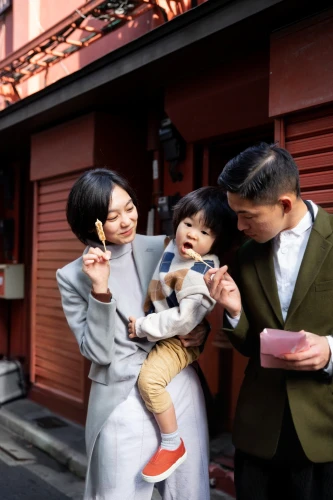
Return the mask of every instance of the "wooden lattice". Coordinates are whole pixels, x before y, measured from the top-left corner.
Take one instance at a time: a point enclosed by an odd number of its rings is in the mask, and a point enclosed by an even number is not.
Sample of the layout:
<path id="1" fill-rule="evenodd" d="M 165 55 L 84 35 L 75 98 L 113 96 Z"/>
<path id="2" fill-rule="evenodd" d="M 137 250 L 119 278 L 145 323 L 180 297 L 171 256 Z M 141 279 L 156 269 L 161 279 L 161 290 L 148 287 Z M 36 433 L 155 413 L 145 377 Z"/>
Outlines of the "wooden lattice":
<path id="1" fill-rule="evenodd" d="M 158 0 L 90 0 L 64 19 L 4 59 L 0 63 L 0 93 L 6 100 L 8 104 L 17 101 L 20 97 L 17 91 L 16 86 L 32 76 L 48 69 L 74 53 L 90 45 L 102 37 L 151 9 L 155 9 L 162 14 L 164 21 L 168 20 L 166 11 L 159 5 Z"/>

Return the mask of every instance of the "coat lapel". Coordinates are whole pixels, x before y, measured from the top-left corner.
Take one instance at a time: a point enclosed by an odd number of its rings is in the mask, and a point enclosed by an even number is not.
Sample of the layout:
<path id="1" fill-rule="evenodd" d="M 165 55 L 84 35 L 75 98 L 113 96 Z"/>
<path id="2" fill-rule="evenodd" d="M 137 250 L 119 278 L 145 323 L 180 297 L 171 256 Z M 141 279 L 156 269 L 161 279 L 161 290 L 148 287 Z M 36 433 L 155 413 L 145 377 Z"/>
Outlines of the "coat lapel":
<path id="1" fill-rule="evenodd" d="M 284 323 L 278 293 L 275 275 L 273 257 L 273 250 L 271 241 L 263 244 L 256 244 L 256 252 L 254 260 L 255 265 L 260 282 L 268 301 L 272 308 L 282 328 Z"/>
<path id="2" fill-rule="evenodd" d="M 319 207 L 319 210 L 309 238 L 300 269 L 286 320 L 287 322 L 299 306 L 313 283 L 328 253 L 332 247 L 332 243 L 327 240 L 327 237 L 333 232 L 329 220 L 329 216 L 324 210 Z"/>

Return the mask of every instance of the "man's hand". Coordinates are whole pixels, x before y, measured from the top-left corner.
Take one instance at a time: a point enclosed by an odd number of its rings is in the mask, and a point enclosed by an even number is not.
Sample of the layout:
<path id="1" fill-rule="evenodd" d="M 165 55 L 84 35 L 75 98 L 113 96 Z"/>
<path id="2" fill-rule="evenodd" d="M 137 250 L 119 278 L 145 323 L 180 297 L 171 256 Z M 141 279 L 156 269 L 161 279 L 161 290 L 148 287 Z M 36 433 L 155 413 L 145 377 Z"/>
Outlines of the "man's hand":
<path id="1" fill-rule="evenodd" d="M 226 310 L 231 317 L 235 317 L 240 315 L 242 309 L 240 292 L 235 282 L 227 272 L 228 266 L 224 266 L 219 269 L 211 269 L 205 274 L 204 279 L 207 286 L 210 292 L 211 297 L 216 300 L 216 302 Z"/>
<path id="2" fill-rule="evenodd" d="M 326 367 L 331 357 L 331 353 L 328 341 L 326 337 L 317 335 L 309 332 L 305 332 L 310 345 L 309 349 L 293 354 L 286 354 L 280 357 L 285 360 L 285 365 L 284 369 L 288 370 L 311 371 L 317 371 Z"/>
<path id="3" fill-rule="evenodd" d="M 132 317 L 129 317 L 128 329 L 129 333 L 129 338 L 137 338 L 136 331 L 136 325 L 135 327 L 136 322 L 136 318 Z"/>
<path id="4" fill-rule="evenodd" d="M 198 347 L 203 344 L 204 341 L 207 334 L 207 326 L 203 323 L 201 323 L 196 327 L 188 334 L 184 336 L 180 336 L 178 337 L 184 347 Z"/>

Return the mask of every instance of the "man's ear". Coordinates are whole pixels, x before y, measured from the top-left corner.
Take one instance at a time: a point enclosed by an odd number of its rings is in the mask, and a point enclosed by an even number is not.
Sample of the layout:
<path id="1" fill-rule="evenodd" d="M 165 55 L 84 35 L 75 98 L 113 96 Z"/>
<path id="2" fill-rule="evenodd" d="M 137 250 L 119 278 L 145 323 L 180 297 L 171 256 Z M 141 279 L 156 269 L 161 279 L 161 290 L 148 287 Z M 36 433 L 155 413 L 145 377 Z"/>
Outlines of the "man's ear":
<path id="1" fill-rule="evenodd" d="M 283 213 L 286 214 L 290 213 L 291 210 L 293 205 L 293 202 L 290 196 L 284 195 L 279 198 L 279 203 L 281 204 L 283 209 Z"/>

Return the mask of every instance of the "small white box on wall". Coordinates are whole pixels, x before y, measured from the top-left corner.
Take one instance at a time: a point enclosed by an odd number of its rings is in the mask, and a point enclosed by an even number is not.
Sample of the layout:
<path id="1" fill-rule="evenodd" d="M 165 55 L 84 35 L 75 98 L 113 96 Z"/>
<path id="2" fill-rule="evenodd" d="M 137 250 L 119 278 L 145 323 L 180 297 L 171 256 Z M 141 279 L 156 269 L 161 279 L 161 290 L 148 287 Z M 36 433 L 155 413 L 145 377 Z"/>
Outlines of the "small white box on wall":
<path id="1" fill-rule="evenodd" d="M 0 298 L 9 299 L 24 299 L 24 264 L 0 264 Z"/>
<path id="2" fill-rule="evenodd" d="M 4 360 L 0 360 L 0 404 L 22 397 L 26 396 L 26 391 L 24 375 L 20 363 L 16 361 Z"/>

